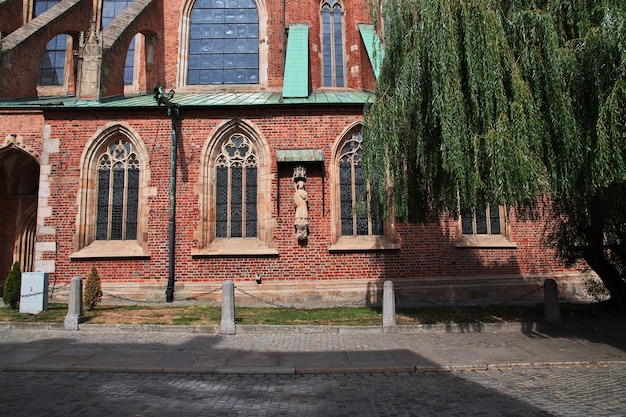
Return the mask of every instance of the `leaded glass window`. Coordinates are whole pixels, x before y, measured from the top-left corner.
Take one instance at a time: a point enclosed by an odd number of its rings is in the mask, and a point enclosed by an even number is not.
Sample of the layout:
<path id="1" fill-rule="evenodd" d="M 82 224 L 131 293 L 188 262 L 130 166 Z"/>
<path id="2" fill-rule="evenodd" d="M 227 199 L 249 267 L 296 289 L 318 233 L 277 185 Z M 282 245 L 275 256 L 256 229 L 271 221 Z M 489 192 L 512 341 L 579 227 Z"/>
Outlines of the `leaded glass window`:
<path id="1" fill-rule="evenodd" d="M 197 0 L 191 12 L 188 59 L 188 84 L 196 85 L 201 84 L 259 84 L 259 21 L 257 8 L 254 0 Z"/>
<path id="2" fill-rule="evenodd" d="M 470 213 L 466 213 L 461 216 L 462 233 L 465 235 L 500 235 L 502 231 L 501 209 L 497 206 L 487 205 L 486 206 L 477 208 Z"/>
<path id="3" fill-rule="evenodd" d="M 345 236 L 378 235 L 383 235 L 383 222 L 380 218 L 380 210 L 376 200 L 370 197 L 375 194 L 375 187 L 367 182 L 362 165 L 362 134 L 359 132 L 352 135 L 342 147 L 339 158 L 340 205 L 341 227 L 341 234 Z"/>
<path id="4" fill-rule="evenodd" d="M 139 159 L 130 142 L 124 139 L 119 139 L 108 146 L 98 159 L 98 173 L 96 231 L 96 240 L 137 240 L 137 218 L 139 194 Z"/>
<path id="5" fill-rule="evenodd" d="M 37 0 L 34 2 L 33 9 L 33 17 L 36 17 L 40 15 L 51 8 L 55 5 L 61 1 L 59 0 Z"/>
<path id="6" fill-rule="evenodd" d="M 103 0 L 102 7 L 102 16 L 101 20 L 103 29 L 105 28 L 135 0 Z M 136 36 L 131 42 L 129 46 L 125 62 L 124 73 L 124 83 L 128 85 L 133 83 L 134 63 Z"/>
<path id="7" fill-rule="evenodd" d="M 323 70 L 323 87 L 344 87 L 343 26 L 343 12 L 341 6 L 337 0 L 331 0 L 322 4 L 321 14 L 322 24 L 322 48 Z"/>
<path id="8" fill-rule="evenodd" d="M 257 236 L 257 182 L 258 160 L 256 149 L 251 141 L 245 136 L 239 133 L 235 133 L 222 143 L 220 152 L 216 159 L 216 238 L 244 238 Z"/>
<path id="9" fill-rule="evenodd" d="M 67 45 L 67 35 L 63 34 L 60 34 L 51 39 L 44 51 L 38 73 L 38 85 L 43 86 L 53 86 L 64 85 L 65 66 Z"/>

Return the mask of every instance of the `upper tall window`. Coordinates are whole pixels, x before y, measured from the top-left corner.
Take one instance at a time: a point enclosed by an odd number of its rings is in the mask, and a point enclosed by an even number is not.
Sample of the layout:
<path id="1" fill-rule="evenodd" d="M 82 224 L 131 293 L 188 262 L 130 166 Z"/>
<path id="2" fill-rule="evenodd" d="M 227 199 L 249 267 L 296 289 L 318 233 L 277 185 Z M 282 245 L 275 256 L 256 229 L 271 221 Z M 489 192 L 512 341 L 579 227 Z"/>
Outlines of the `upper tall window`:
<path id="1" fill-rule="evenodd" d="M 366 180 L 362 165 L 362 132 L 356 132 L 347 139 L 340 151 L 339 158 L 339 181 L 341 232 L 341 236 L 365 236 L 380 235 L 384 233 L 382 220 L 379 215 L 380 211 L 376 198 L 371 198 L 375 193 L 375 189 Z"/>
<path id="2" fill-rule="evenodd" d="M 96 230 L 96 240 L 137 240 L 137 222 L 139 187 L 139 159 L 130 142 L 125 139 L 118 139 L 107 146 L 103 153 L 99 156 L 97 168 L 98 172 Z"/>
<path id="3" fill-rule="evenodd" d="M 240 133 L 235 133 L 223 142 L 215 163 L 216 169 L 216 217 L 215 238 L 248 238 L 257 236 L 257 179 L 258 161 L 257 152 L 251 140 Z"/>
<path id="4" fill-rule="evenodd" d="M 102 16 L 101 20 L 103 29 L 105 28 L 135 0 L 103 0 L 102 9 Z M 124 82 L 126 85 L 133 84 L 135 57 L 136 36 L 131 42 L 129 46 L 126 58 L 124 70 Z"/>
<path id="5" fill-rule="evenodd" d="M 323 87 L 344 87 L 344 68 L 343 37 L 343 13 L 341 5 L 337 0 L 328 0 L 323 3 L 321 8 L 322 24 L 322 50 L 323 72 Z"/>
<path id="6" fill-rule="evenodd" d="M 187 84 L 199 85 L 216 84 L 259 84 L 259 20 L 257 8 L 254 0 L 197 0 L 191 12 L 188 57 Z"/>
<path id="7" fill-rule="evenodd" d="M 67 43 L 68 39 L 67 35 L 63 34 L 60 34 L 51 39 L 44 51 L 40 65 L 38 75 L 38 85 L 45 86 L 60 86 L 64 85 L 66 55 L 68 47 Z"/>

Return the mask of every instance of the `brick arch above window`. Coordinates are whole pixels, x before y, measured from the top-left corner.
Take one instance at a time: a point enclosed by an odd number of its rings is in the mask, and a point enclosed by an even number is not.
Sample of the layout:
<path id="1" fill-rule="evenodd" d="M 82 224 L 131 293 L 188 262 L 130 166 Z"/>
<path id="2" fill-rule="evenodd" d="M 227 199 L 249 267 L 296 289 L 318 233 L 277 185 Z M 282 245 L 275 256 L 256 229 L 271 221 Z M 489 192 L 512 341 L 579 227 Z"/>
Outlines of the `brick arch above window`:
<path id="1" fill-rule="evenodd" d="M 273 177 L 268 143 L 251 123 L 240 119 L 235 119 L 223 123 L 214 130 L 204 146 L 201 158 L 201 174 L 197 185 L 200 217 L 195 239 L 198 247 L 193 256 L 276 256 L 277 252 L 273 244 L 275 222 L 272 217 L 274 208 L 271 189 Z"/>
<path id="2" fill-rule="evenodd" d="M 194 7 L 200 0 L 184 0 L 182 4 L 180 28 L 179 33 L 179 44 L 177 80 L 178 91 L 205 91 L 222 90 L 226 88 L 230 91 L 236 90 L 247 91 L 254 91 L 259 90 L 268 85 L 268 62 L 269 58 L 268 35 L 268 12 L 265 0 L 252 0 L 256 6 L 258 21 L 258 77 L 256 82 L 239 84 L 235 83 L 198 83 L 190 79 L 189 74 L 190 64 L 193 68 L 193 63 L 190 63 L 193 54 L 190 42 L 192 38 L 192 14 Z"/>
<path id="3" fill-rule="evenodd" d="M 81 158 L 80 186 L 78 194 L 78 213 L 76 223 L 76 252 L 71 255 L 71 259 L 110 258 L 120 258 L 124 257 L 141 258 L 149 257 L 147 246 L 147 239 L 149 210 L 148 198 L 156 193 L 150 186 L 150 171 L 149 156 L 145 146 L 139 135 L 127 124 L 111 123 L 96 133 L 86 146 Z"/>

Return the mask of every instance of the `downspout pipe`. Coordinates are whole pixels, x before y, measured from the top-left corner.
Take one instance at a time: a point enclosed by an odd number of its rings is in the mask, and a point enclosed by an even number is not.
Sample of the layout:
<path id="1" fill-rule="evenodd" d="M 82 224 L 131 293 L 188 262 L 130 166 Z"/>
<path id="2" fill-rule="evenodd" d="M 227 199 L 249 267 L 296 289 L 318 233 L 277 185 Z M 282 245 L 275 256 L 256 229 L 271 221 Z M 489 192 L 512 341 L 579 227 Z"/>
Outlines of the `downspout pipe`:
<path id="1" fill-rule="evenodd" d="M 166 302 L 172 302 L 174 298 L 175 270 L 175 245 L 176 225 L 175 221 L 176 217 L 176 183 L 177 161 L 177 149 L 176 118 L 180 115 L 179 105 L 171 101 L 174 95 L 174 90 L 170 90 L 166 95 L 162 87 L 155 87 L 154 92 L 154 98 L 159 106 L 163 105 L 167 107 L 169 116 L 171 117 L 171 161 L 170 184 L 170 192 L 169 196 L 170 204 L 170 212 L 168 226 L 169 231 L 168 258 L 168 280 L 166 290 Z"/>

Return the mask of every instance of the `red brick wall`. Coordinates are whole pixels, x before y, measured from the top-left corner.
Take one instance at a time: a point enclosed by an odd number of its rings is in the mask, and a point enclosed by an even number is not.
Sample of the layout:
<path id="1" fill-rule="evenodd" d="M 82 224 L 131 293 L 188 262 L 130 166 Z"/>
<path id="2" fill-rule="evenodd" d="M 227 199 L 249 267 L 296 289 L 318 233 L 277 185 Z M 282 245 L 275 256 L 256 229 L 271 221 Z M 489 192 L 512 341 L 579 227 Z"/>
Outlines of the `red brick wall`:
<path id="1" fill-rule="evenodd" d="M 564 266 L 554 259 L 554 253 L 540 243 L 541 224 L 519 221 L 512 215 L 512 240 L 518 243 L 518 249 L 476 249 L 455 247 L 456 223 L 452 220 L 430 225 L 397 225 L 397 233 L 401 246 L 401 251 L 380 253 L 330 253 L 330 188 L 328 174 L 332 147 L 346 127 L 361 119 L 359 109 L 310 109 L 288 107 L 284 108 L 215 110 L 211 112 L 183 109 L 183 119 L 180 126 L 177 196 L 176 279 L 180 282 L 221 282 L 226 279 L 255 280 L 255 273 L 260 273 L 264 280 L 306 280 L 415 278 L 433 276 L 536 274 L 565 271 Z M 92 265 L 96 265 L 104 281 L 151 281 L 166 282 L 168 273 L 167 255 L 169 205 L 170 139 L 170 119 L 152 116 L 158 112 L 134 113 L 132 119 L 127 113 L 102 112 L 75 114 L 72 121 L 64 121 L 61 113 L 49 115 L 53 139 L 61 140 L 60 153 L 51 155 L 51 203 L 54 215 L 46 224 L 57 229 L 56 280 L 65 281 L 76 275 L 88 273 Z M 250 122 L 269 143 L 273 172 L 276 177 L 271 193 L 273 205 L 272 216 L 276 221 L 274 242 L 279 253 L 278 258 L 195 258 L 190 254 L 198 247 L 193 235 L 199 223 L 198 197 L 196 191 L 200 168 L 200 155 L 213 128 L 225 120 L 236 116 Z M 69 256 L 74 250 L 77 212 L 76 197 L 78 193 L 80 157 L 85 146 L 97 130 L 110 120 L 125 121 L 141 136 L 151 157 L 150 164 L 152 177 L 150 186 L 158 188 L 157 196 L 150 198 L 150 211 L 148 248 L 151 256 L 149 260 L 116 260 L 70 261 Z M 306 188 L 309 194 L 310 234 L 307 245 L 299 245 L 294 235 L 294 222 L 292 164 L 276 164 L 276 149 L 319 148 L 324 150 L 325 163 L 308 163 Z"/>
<path id="2" fill-rule="evenodd" d="M 20 27 L 22 23 L 23 0 L 6 0 L 0 4 L 0 31 L 4 37 L 5 36 Z"/>

